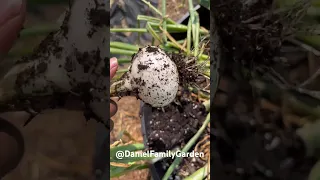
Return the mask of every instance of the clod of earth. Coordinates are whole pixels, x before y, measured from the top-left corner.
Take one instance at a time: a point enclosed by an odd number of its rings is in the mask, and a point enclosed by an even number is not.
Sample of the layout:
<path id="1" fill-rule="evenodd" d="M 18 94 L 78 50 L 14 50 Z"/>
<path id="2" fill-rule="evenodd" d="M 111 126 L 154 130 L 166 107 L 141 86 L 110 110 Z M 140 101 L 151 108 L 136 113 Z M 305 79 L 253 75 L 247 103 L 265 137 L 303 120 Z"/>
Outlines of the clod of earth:
<path id="1" fill-rule="evenodd" d="M 8 71 L 0 81 L 0 112 L 25 110 L 35 115 L 41 110 L 49 108 L 53 106 L 65 104 L 67 99 L 78 100 L 83 103 L 73 103 L 72 108 L 76 109 L 75 105 L 82 109 L 79 105 L 85 104 L 91 115 L 85 114 L 89 117 L 96 116 L 97 109 L 90 109 L 91 104 L 95 102 L 101 102 L 108 99 L 106 90 L 109 85 L 108 73 L 105 72 L 108 65 L 108 60 L 106 48 L 109 42 L 109 38 L 106 32 L 109 27 L 109 16 L 102 17 L 109 14 L 106 10 L 109 5 L 108 0 L 73 0 L 71 5 L 59 30 L 48 35 L 38 47 L 31 56 L 23 58 L 16 63 L 12 68 L 8 67 Z M 36 105 L 40 109 L 34 109 Z M 108 104 L 106 101 L 106 109 Z"/>
<path id="2" fill-rule="evenodd" d="M 180 144 L 188 141 L 197 131 L 202 124 L 207 114 L 205 108 L 202 104 L 198 102 L 194 102 L 191 100 L 182 96 L 178 97 L 180 104 L 182 105 L 177 105 L 173 103 L 165 107 L 165 113 L 160 109 L 152 108 L 152 114 L 145 118 L 151 120 L 147 122 L 147 126 L 150 128 L 150 132 L 148 132 L 148 146 L 149 148 L 159 152 L 162 152 L 166 150 L 169 150 Z M 183 93 L 187 95 L 187 92 Z"/>
<path id="3" fill-rule="evenodd" d="M 128 72 L 123 76 L 121 80 L 115 83 L 111 87 L 111 94 L 123 92 L 134 92 L 137 94 L 138 98 L 154 107 L 163 107 L 171 103 L 175 98 L 178 91 L 179 83 L 179 73 L 176 64 L 171 59 L 164 51 L 159 48 L 155 46 L 149 46 L 142 48 L 133 56 L 131 65 Z"/>

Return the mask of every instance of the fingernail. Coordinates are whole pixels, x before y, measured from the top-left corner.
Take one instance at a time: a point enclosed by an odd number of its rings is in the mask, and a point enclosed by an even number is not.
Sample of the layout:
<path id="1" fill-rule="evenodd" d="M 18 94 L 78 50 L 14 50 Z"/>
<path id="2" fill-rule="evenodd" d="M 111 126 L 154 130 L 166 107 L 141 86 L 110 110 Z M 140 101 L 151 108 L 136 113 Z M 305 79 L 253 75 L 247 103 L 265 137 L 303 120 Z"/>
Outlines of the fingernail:
<path id="1" fill-rule="evenodd" d="M 110 69 L 112 69 L 118 65 L 117 58 L 111 58 L 110 61 Z"/>
<path id="2" fill-rule="evenodd" d="M 1 25 L 7 21 L 13 18 L 20 13 L 22 6 L 22 0 L 0 0 L 0 25 Z"/>

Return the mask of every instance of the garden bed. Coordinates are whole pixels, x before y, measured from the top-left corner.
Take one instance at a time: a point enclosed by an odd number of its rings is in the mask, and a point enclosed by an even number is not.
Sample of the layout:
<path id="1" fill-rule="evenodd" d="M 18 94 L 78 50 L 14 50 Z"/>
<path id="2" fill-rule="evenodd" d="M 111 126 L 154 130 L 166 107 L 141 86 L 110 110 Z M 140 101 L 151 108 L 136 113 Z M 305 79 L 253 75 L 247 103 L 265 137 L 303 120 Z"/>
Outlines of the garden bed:
<path id="1" fill-rule="evenodd" d="M 138 150 L 144 150 L 151 149 L 159 152 L 169 150 L 175 150 L 179 149 L 186 152 L 197 151 L 201 152 L 205 149 L 205 157 L 201 158 L 183 158 L 181 163 L 179 158 L 173 159 L 162 159 L 156 162 L 154 158 L 149 165 L 153 179 L 183 179 L 208 166 L 210 140 L 208 124 L 210 120 L 208 117 L 208 102 L 210 94 L 209 85 L 209 58 L 208 35 L 209 23 L 205 20 L 209 13 L 208 9 L 200 6 L 188 8 L 191 14 L 187 14 L 183 19 L 176 22 L 169 18 L 164 21 L 168 24 L 164 25 L 161 16 L 161 12 L 157 10 L 145 1 L 143 1 L 161 18 L 138 15 L 137 19 L 142 22 L 147 21 L 146 28 L 129 28 L 118 28 L 111 29 L 111 32 L 138 32 L 141 38 L 143 34 L 148 34 L 152 36 L 152 45 L 157 45 L 169 55 L 176 65 L 179 73 L 180 88 L 174 102 L 169 105 L 162 108 L 153 108 L 149 105 L 143 103 L 141 111 L 142 128 L 145 144 L 142 149 L 141 144 L 124 144 L 115 147 L 111 145 L 113 149 L 122 148 L 132 148 Z M 141 48 L 145 46 L 143 43 L 138 45 L 131 45 L 121 42 L 111 42 L 111 53 L 123 55 L 120 62 L 131 62 L 131 58 L 125 57 L 133 55 Z M 119 160 L 111 155 L 111 164 L 115 169 L 120 167 Z M 127 167 L 127 171 L 132 168 L 145 168 L 137 165 L 136 167 L 132 166 Z M 180 164 L 179 168 L 173 169 L 174 164 Z M 188 20 L 190 15 L 196 19 L 193 21 Z M 139 98 L 136 91 L 130 93 Z M 130 69 L 121 71 L 131 73 Z M 201 175 L 207 176 L 208 172 L 206 171 Z M 129 94 L 124 94 L 118 93 L 117 95 L 123 96 Z M 113 178 L 119 175 L 114 174 Z M 207 16 L 203 16 L 205 11 Z M 140 83 L 140 87 L 145 86 Z M 189 1 L 189 6 L 192 2 L 193 1 Z"/>
<path id="2" fill-rule="evenodd" d="M 163 152 L 177 148 L 182 149 L 197 132 L 202 125 L 208 113 L 205 106 L 200 102 L 198 101 L 196 95 L 185 89 L 181 89 L 177 98 L 177 101 L 162 109 L 154 108 L 148 105 L 144 105 L 142 108 L 143 116 L 142 118 L 144 138 L 148 149 L 158 152 Z M 182 179 L 192 174 L 206 164 L 208 156 L 201 158 L 184 158 L 180 166 L 174 172 L 170 177 L 174 179 Z M 168 158 L 156 163 L 151 169 L 152 175 L 154 179 L 161 179 L 172 163 L 174 159 Z M 210 135 L 209 128 L 201 135 L 200 140 Z M 194 145 L 190 152 L 194 151 L 203 152 L 198 150 L 200 149 L 195 150 Z M 207 144 L 206 150 L 209 151 L 210 144 Z M 210 139 L 206 139 L 204 140 L 209 143 Z"/>
<path id="3" fill-rule="evenodd" d="M 249 3 L 244 5 L 239 1 L 231 1 L 217 1 L 212 7 L 215 32 L 215 37 L 219 37 L 220 43 L 218 49 L 216 46 L 215 57 L 221 62 L 220 71 L 220 83 L 213 103 L 212 112 L 215 120 L 212 124 L 212 139 L 213 151 L 211 151 L 212 159 L 212 173 L 215 179 L 231 180 L 250 179 L 293 179 L 297 180 L 308 179 L 315 179 L 320 176 L 310 176 L 310 172 L 318 160 L 311 152 L 317 143 L 311 140 L 317 133 L 311 129 L 309 125 L 316 127 L 319 116 L 312 109 L 319 105 L 319 99 L 308 91 L 309 87 L 302 85 L 311 77 L 307 75 L 315 68 L 310 65 L 310 56 L 314 56 L 313 48 L 307 45 L 306 41 L 297 41 L 303 35 L 304 21 L 308 22 L 309 15 L 306 10 L 310 7 L 309 1 L 298 1 L 288 6 L 278 8 L 275 1 L 245 1 Z M 220 99 L 224 99 L 223 104 Z"/>

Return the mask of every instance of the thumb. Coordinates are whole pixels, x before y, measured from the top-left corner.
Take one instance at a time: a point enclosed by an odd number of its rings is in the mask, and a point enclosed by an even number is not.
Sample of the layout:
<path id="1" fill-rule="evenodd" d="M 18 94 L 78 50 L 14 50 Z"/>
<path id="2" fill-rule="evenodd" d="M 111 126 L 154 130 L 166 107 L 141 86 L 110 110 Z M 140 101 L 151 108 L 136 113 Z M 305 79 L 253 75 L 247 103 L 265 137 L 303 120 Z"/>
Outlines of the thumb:
<path id="1" fill-rule="evenodd" d="M 110 59 L 110 77 L 111 79 L 115 76 L 118 66 L 117 58 L 114 57 Z"/>

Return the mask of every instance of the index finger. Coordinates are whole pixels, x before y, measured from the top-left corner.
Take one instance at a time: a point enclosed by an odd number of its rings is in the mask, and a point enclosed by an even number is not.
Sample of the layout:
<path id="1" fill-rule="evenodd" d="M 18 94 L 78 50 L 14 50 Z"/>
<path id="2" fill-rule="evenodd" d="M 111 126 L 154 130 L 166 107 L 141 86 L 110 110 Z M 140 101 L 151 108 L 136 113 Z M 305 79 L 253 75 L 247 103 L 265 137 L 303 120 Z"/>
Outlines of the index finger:
<path id="1" fill-rule="evenodd" d="M 0 55 L 7 53 L 11 48 L 13 46 L 14 42 L 17 38 L 20 31 L 22 29 L 26 14 L 26 1 L 24 0 L 1 0 L 0 3 Z"/>

